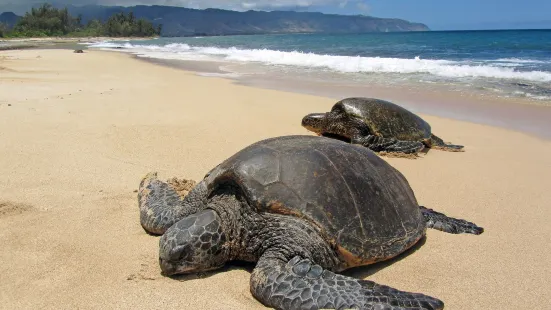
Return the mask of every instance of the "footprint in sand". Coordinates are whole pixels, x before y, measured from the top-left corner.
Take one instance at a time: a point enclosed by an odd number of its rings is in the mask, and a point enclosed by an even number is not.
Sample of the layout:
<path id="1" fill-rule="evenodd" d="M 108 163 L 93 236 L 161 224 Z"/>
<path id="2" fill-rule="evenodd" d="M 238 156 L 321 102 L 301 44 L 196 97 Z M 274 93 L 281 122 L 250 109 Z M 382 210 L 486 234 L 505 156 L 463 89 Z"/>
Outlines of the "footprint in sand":
<path id="1" fill-rule="evenodd" d="M 157 269 L 152 267 L 149 263 L 141 263 L 139 272 L 128 275 L 126 279 L 130 281 L 135 281 L 148 280 L 150 281 L 158 279 L 159 273 Z"/>
<path id="2" fill-rule="evenodd" d="M 31 211 L 35 209 L 33 206 L 25 204 L 6 201 L 0 201 L 0 218 L 22 214 L 26 212 Z"/>

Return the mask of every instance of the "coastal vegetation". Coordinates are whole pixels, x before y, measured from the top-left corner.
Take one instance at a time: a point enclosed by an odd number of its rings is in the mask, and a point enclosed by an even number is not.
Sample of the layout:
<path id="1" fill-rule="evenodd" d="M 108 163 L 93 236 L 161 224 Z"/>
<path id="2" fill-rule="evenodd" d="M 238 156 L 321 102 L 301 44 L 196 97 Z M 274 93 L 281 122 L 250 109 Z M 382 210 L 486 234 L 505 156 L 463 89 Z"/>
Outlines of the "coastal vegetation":
<path id="1" fill-rule="evenodd" d="M 8 30 L 7 26 L 3 23 L 0 22 L 0 38 L 5 36 L 8 32 Z"/>
<path id="2" fill-rule="evenodd" d="M 49 4 L 44 4 L 37 8 L 33 8 L 17 21 L 13 27 L 4 24 L 0 24 L 0 37 L 39 37 L 62 36 L 76 37 L 87 36 L 126 37 L 148 37 L 160 35 L 162 25 L 155 26 L 144 18 L 136 18 L 132 12 L 119 12 L 107 18 L 105 23 L 98 19 L 92 19 L 83 25 L 81 14 L 75 17 L 70 14 L 67 8 L 58 9 Z"/>

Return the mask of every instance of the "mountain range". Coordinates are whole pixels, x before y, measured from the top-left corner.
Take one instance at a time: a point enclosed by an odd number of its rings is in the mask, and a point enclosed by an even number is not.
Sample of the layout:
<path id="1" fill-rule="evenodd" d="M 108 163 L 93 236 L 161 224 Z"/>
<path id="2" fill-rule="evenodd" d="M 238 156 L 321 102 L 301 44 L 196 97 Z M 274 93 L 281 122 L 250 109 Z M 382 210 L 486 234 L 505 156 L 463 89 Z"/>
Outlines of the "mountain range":
<path id="1" fill-rule="evenodd" d="M 0 23 L 4 24 L 5 25 L 9 28 L 13 27 L 21 17 L 12 12 L 5 12 L 0 14 Z"/>
<path id="2" fill-rule="evenodd" d="M 106 20 L 113 14 L 132 11 L 137 18 L 144 18 L 150 21 L 155 25 L 162 24 L 162 36 L 202 36 L 252 34 L 316 33 L 333 33 L 337 34 L 348 33 L 415 31 L 428 31 L 429 29 L 425 24 L 415 23 L 400 19 L 380 18 L 361 15 L 340 15 L 311 12 L 279 11 L 251 11 L 242 12 L 218 9 L 207 9 L 203 10 L 166 6 L 149 6 L 141 5 L 129 7 L 93 5 L 79 6 L 68 5 L 67 7 L 71 15 L 76 16 L 81 14 L 83 23 L 93 19 Z M 67 5 L 53 5 L 59 7 L 64 7 Z"/>

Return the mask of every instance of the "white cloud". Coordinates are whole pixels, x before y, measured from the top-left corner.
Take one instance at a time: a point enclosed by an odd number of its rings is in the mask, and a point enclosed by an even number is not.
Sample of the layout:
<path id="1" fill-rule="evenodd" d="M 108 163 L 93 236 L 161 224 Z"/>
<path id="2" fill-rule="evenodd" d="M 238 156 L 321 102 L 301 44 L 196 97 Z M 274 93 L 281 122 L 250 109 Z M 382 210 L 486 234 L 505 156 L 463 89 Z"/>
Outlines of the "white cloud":
<path id="1" fill-rule="evenodd" d="M 364 13 L 368 12 L 370 8 L 368 4 L 362 1 L 359 1 L 356 5 L 359 10 L 363 13 Z"/>

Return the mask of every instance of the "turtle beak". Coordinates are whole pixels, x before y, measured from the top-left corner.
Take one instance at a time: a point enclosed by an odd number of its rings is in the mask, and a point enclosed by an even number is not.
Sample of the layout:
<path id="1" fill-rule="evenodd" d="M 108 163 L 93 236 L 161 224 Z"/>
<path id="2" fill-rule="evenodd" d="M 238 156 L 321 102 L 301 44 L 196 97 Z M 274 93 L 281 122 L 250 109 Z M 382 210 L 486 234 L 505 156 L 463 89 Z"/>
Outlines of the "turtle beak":
<path id="1" fill-rule="evenodd" d="M 163 275 L 167 276 L 171 276 L 177 273 L 176 270 L 177 269 L 174 264 L 172 264 L 168 261 L 161 258 L 159 258 L 159 261 L 161 269 Z"/>
<path id="2" fill-rule="evenodd" d="M 321 135 L 322 133 L 326 117 L 326 113 L 313 113 L 305 116 L 302 120 L 302 126 L 308 130 L 313 132 L 317 134 L 317 135 Z"/>

